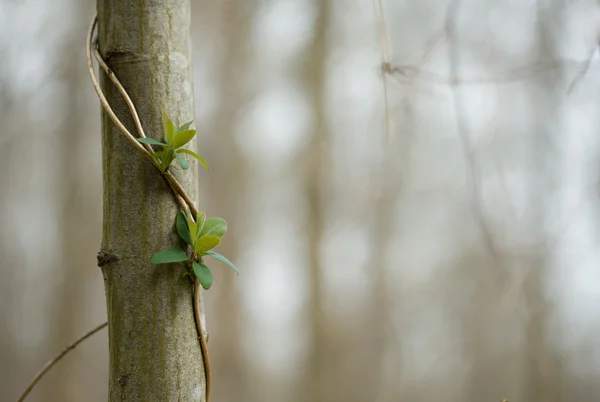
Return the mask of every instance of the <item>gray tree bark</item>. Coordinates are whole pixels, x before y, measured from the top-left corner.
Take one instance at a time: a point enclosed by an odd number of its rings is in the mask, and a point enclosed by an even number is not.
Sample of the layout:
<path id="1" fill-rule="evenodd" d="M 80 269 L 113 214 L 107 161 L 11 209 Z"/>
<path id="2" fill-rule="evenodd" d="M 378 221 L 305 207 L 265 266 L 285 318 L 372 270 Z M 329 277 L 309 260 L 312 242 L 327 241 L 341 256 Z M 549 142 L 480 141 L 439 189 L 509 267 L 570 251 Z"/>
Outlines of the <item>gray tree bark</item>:
<path id="1" fill-rule="evenodd" d="M 104 113 L 102 123 L 103 181 L 104 191 L 102 249 L 98 259 L 104 275 L 109 325 L 110 370 L 109 377 L 109 401 L 204 401 L 206 385 L 201 351 L 194 322 L 191 284 L 182 274 L 182 264 L 150 265 L 150 259 L 155 253 L 167 247 L 182 246 L 175 232 L 174 223 L 178 208 L 173 194 L 159 172 L 132 147 Z M 190 51 L 190 5 L 188 0 L 98 0 L 98 33 L 100 53 L 119 78 L 136 106 L 147 135 L 162 140 L 161 109 L 179 124 L 193 119 L 193 86 Z M 134 126 L 126 106 L 111 82 L 102 75 L 102 87 L 116 114 L 133 133 Z M 193 199 L 198 197 L 194 180 L 197 168 L 185 172 L 175 169 L 174 173 Z"/>

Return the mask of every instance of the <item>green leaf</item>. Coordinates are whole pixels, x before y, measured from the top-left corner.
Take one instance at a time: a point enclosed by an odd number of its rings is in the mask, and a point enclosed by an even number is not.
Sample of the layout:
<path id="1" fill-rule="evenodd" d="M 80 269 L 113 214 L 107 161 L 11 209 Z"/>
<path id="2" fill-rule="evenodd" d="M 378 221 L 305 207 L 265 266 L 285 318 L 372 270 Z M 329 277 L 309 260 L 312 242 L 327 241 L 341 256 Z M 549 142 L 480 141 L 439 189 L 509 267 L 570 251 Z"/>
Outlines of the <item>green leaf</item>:
<path id="1" fill-rule="evenodd" d="M 167 149 L 164 154 L 162 159 L 161 157 L 163 171 L 166 171 L 172 162 L 175 158 L 174 151 Z"/>
<path id="2" fill-rule="evenodd" d="M 172 141 L 172 144 L 173 148 L 177 149 L 183 146 L 193 139 L 194 135 L 195 137 L 196 131 L 194 130 L 187 130 L 182 132 L 181 132 L 174 137 Z"/>
<path id="3" fill-rule="evenodd" d="M 149 144 L 154 145 L 165 146 L 168 144 L 165 144 L 159 141 L 152 138 L 148 138 L 142 137 L 143 138 L 138 138 L 137 141 L 141 143 Z"/>
<path id="4" fill-rule="evenodd" d="M 180 127 L 178 129 L 176 133 L 178 134 L 189 129 L 189 128 L 193 122 L 193 120 L 184 124 Z"/>
<path id="5" fill-rule="evenodd" d="M 187 220 L 190 233 L 190 237 L 192 241 L 192 246 L 194 242 L 195 243 L 198 237 L 197 234 L 198 234 L 197 225 L 193 220 L 194 219 L 190 218 L 188 219 Z"/>
<path id="6" fill-rule="evenodd" d="M 156 254 L 151 260 L 151 264 L 159 264 L 179 262 L 188 260 L 189 258 L 186 252 L 180 249 L 176 248 L 169 248 L 161 251 Z"/>
<path id="7" fill-rule="evenodd" d="M 192 151 L 187 149 L 180 149 L 179 152 L 182 152 L 190 155 L 196 159 L 201 163 L 203 164 L 207 171 L 209 170 L 209 166 L 205 160 L 201 157 Z"/>
<path id="8" fill-rule="evenodd" d="M 206 221 L 201 231 L 200 236 L 215 236 L 220 238 L 223 237 L 227 229 L 227 224 L 225 220 L 221 218 L 215 217 L 216 218 L 211 218 Z"/>
<path id="9" fill-rule="evenodd" d="M 210 270 L 206 265 L 195 262 L 193 262 L 193 270 L 200 283 L 205 290 L 207 290 L 211 287 L 213 282 L 213 278 L 212 274 Z"/>
<path id="10" fill-rule="evenodd" d="M 196 235 L 195 242 L 200 236 L 201 238 L 201 233 L 206 220 L 206 215 L 203 211 L 199 211 L 197 215 L 196 223 L 197 227 L 197 237 Z"/>
<path id="11" fill-rule="evenodd" d="M 168 117 L 164 111 L 162 113 L 162 118 L 165 135 L 166 140 L 167 144 L 172 143 L 173 138 L 175 134 L 175 127 L 173 123 Z"/>
<path id="12" fill-rule="evenodd" d="M 232 262 L 228 259 L 222 255 L 216 252 L 212 251 L 206 251 L 204 254 L 212 257 L 230 266 L 236 273 L 237 274 L 239 274 L 239 272 Z"/>
<path id="13" fill-rule="evenodd" d="M 177 213 L 176 221 L 176 225 L 177 231 L 180 237 L 187 243 L 191 245 L 192 245 L 190 230 L 189 229 L 187 220 L 183 212 L 182 213 L 181 211 Z"/>
<path id="14" fill-rule="evenodd" d="M 175 156 L 181 168 L 184 169 L 184 170 L 189 168 L 189 166 L 186 160 L 176 151 L 175 152 Z"/>
<path id="15" fill-rule="evenodd" d="M 216 247 L 220 244 L 220 238 L 216 236 L 203 236 L 198 239 L 194 245 L 194 250 L 197 254 L 201 254 Z"/>

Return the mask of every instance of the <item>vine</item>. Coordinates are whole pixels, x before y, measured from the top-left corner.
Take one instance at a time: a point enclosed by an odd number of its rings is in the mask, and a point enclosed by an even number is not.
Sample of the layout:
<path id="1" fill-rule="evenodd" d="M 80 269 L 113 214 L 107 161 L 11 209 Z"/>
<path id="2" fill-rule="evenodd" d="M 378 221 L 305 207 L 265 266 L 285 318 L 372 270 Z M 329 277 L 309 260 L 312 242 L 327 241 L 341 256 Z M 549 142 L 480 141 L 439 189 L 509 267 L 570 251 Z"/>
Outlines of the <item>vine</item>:
<path id="1" fill-rule="evenodd" d="M 92 40 L 97 23 L 97 16 L 94 16 L 88 31 L 86 43 L 86 55 L 88 70 L 92 84 L 103 108 L 112 121 L 130 143 L 159 170 L 173 192 L 177 202 L 183 211 L 179 211 L 176 216 L 175 225 L 178 234 L 187 244 L 186 248 L 167 248 L 154 255 L 150 262 L 154 264 L 185 262 L 183 275 L 189 277 L 193 284 L 193 300 L 194 320 L 198 332 L 205 372 L 206 386 L 206 402 L 210 401 L 211 379 L 210 361 L 206 341 L 206 335 L 202 325 L 201 314 L 199 306 L 201 287 L 207 291 L 213 284 L 212 271 L 204 264 L 203 257 L 209 256 L 227 264 L 238 274 L 237 268 L 230 260 L 213 250 L 219 244 L 227 229 L 227 222 L 220 217 L 206 218 L 205 212 L 199 211 L 183 187 L 170 171 L 174 161 L 184 170 L 190 167 L 183 155 L 190 155 L 209 170 L 207 162 L 193 151 L 183 148 L 196 136 L 196 130 L 190 129 L 193 120 L 178 127 L 163 111 L 162 116 L 164 132 L 163 142 L 146 136 L 136 109 L 130 97 L 114 73 L 104 61 L 97 48 L 97 40 Z M 110 106 L 99 84 L 93 67 L 92 54 L 102 69 L 120 93 L 130 111 L 139 137 L 135 137 L 118 118 Z M 35 376 L 17 401 L 22 402 L 45 374 L 61 359 L 83 341 L 108 325 L 106 321 L 75 341 L 56 357 L 48 362 Z M 157 146 L 162 149 L 156 152 L 151 146 Z"/>

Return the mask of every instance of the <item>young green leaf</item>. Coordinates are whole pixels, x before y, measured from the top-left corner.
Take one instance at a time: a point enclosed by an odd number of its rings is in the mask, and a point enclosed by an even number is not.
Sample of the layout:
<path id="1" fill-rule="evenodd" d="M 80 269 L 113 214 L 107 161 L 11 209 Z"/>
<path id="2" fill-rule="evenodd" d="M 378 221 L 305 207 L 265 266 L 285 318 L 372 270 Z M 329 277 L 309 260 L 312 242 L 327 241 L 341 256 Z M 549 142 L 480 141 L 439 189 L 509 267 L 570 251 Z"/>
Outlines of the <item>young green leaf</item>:
<path id="1" fill-rule="evenodd" d="M 211 218 L 206 221 L 201 231 L 200 236 L 215 236 L 220 238 L 223 237 L 227 229 L 227 224 L 225 220 L 221 218 L 215 217 L 216 218 Z"/>
<path id="2" fill-rule="evenodd" d="M 193 245 L 195 243 L 198 236 L 197 224 L 195 223 L 191 217 L 188 219 L 187 220 L 190 233 L 191 243 Z"/>
<path id="3" fill-rule="evenodd" d="M 187 243 L 191 245 L 193 244 L 191 240 L 191 236 L 187 220 L 183 212 L 182 213 L 181 211 L 177 213 L 176 221 L 176 225 L 177 231 L 180 237 Z"/>
<path id="4" fill-rule="evenodd" d="M 189 166 L 186 160 L 176 151 L 175 152 L 175 156 L 181 168 L 185 170 L 189 168 Z"/>
<path id="5" fill-rule="evenodd" d="M 164 111 L 162 113 L 162 118 L 165 135 L 166 140 L 167 144 L 172 143 L 173 138 L 175 134 L 175 127 L 173 123 L 168 117 Z"/>
<path id="6" fill-rule="evenodd" d="M 164 154 L 162 158 L 161 157 L 162 164 L 162 168 L 163 172 L 167 170 L 174 159 L 175 157 L 174 153 L 175 152 L 170 149 L 166 149 Z"/>
<path id="7" fill-rule="evenodd" d="M 206 265 L 197 263 L 198 262 L 193 262 L 193 270 L 200 283 L 205 290 L 208 290 L 211 286 L 213 282 L 213 278 L 212 274 L 210 270 Z"/>
<path id="8" fill-rule="evenodd" d="M 239 272 L 232 262 L 228 259 L 222 255 L 216 252 L 208 250 L 203 254 L 208 255 L 230 266 L 236 273 L 237 274 L 239 274 Z"/>
<path id="9" fill-rule="evenodd" d="M 165 144 L 159 141 L 152 138 L 143 137 L 141 138 L 137 138 L 137 142 L 153 145 L 165 146 L 168 144 Z"/>
<path id="10" fill-rule="evenodd" d="M 186 252 L 180 249 L 176 248 L 169 248 L 161 251 L 156 254 L 151 260 L 151 264 L 159 264 L 179 262 L 188 260 L 189 258 Z"/>
<path id="11" fill-rule="evenodd" d="M 193 120 L 186 123 L 179 127 L 176 133 L 178 134 L 189 129 L 189 128 L 193 122 Z"/>
<path id="12" fill-rule="evenodd" d="M 194 245 L 194 250 L 197 254 L 201 254 L 216 247 L 220 244 L 220 238 L 215 236 L 203 236 L 198 239 Z"/>
<path id="13" fill-rule="evenodd" d="M 181 149 L 177 152 L 182 152 L 190 155 L 203 164 L 207 171 L 209 170 L 209 166 L 205 160 L 201 157 L 192 151 L 187 149 Z"/>
<path id="14" fill-rule="evenodd" d="M 196 241 L 201 235 L 201 233 L 203 228 L 206 221 L 206 215 L 203 211 L 199 211 L 201 212 L 198 212 L 196 221 L 197 227 L 197 235 L 195 239 Z"/>
<path id="15" fill-rule="evenodd" d="M 174 137 L 171 142 L 173 147 L 173 148 L 177 149 L 183 146 L 193 139 L 194 135 L 195 137 L 196 131 L 194 130 L 187 130 L 182 132 L 181 132 Z"/>

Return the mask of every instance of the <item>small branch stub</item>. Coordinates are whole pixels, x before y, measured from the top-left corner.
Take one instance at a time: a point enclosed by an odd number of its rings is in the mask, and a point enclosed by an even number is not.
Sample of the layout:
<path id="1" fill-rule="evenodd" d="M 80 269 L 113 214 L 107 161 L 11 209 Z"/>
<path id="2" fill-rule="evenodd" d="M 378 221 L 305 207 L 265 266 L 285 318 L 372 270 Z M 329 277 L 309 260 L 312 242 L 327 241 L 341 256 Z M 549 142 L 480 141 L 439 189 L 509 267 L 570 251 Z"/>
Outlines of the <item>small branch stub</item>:
<path id="1" fill-rule="evenodd" d="M 97 256 L 98 266 L 101 267 L 108 264 L 119 260 L 119 256 L 116 254 L 110 251 L 106 250 L 102 250 L 100 251 L 99 251 Z"/>

